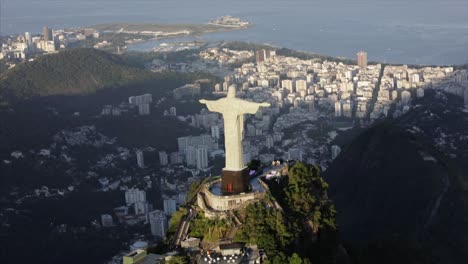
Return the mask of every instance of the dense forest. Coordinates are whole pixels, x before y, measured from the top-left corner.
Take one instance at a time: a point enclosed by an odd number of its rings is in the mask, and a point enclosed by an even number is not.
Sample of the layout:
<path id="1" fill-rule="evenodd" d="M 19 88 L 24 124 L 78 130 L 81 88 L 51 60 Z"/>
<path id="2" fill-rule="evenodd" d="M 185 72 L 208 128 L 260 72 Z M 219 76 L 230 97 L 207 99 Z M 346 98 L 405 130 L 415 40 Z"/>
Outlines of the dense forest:
<path id="1" fill-rule="evenodd" d="M 33 96 L 68 95 L 79 95 L 93 93 L 106 87 L 114 87 L 133 82 L 152 78 L 152 74 L 132 66 L 126 62 L 119 56 L 93 49 L 70 49 L 55 54 L 45 55 L 33 61 L 28 61 L 20 64 L 4 73 L 0 77 L 0 94 L 6 101 L 15 98 L 29 98 Z"/>
<path id="2" fill-rule="evenodd" d="M 329 263 L 339 255 L 337 230 L 334 205 L 328 198 L 327 193 L 328 185 L 322 177 L 319 169 L 315 166 L 297 162 L 289 170 L 289 177 L 285 177 L 279 182 L 269 182 L 271 192 L 268 192 L 265 199 L 249 205 L 245 208 L 234 212 L 242 223 L 234 237 L 234 241 L 258 245 L 259 248 L 264 249 L 268 259 L 268 263 L 276 264 L 291 263 Z M 222 219 L 209 219 L 199 214 L 194 220 L 190 233 L 191 237 L 199 237 L 212 242 L 224 237 L 233 223 Z M 284 212 L 274 206 L 275 201 L 279 202 Z"/>

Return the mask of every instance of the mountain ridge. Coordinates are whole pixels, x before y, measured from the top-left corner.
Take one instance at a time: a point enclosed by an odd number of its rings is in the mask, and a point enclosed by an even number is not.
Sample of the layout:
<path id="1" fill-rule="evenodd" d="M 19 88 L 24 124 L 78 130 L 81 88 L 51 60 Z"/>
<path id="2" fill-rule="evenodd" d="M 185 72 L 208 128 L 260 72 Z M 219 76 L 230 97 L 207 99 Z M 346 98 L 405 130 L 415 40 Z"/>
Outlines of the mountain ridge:
<path id="1" fill-rule="evenodd" d="M 43 56 L 33 61 L 22 63 L 0 75 L 0 98 L 3 97 L 5 101 L 11 100 L 29 98 L 37 96 L 64 95 L 80 95 L 93 93 L 107 87 L 117 86 L 140 80 L 150 79 L 153 75 L 152 73 L 135 67 L 127 63 L 119 56 L 94 49 L 72 49 L 53 54 Z"/>

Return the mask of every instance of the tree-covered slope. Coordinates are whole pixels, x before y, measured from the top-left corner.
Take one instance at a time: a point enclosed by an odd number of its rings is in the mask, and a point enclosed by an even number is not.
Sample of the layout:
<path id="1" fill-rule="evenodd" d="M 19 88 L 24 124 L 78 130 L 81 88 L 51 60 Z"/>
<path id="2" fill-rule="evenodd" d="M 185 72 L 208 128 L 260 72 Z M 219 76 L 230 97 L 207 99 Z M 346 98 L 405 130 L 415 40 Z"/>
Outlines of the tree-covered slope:
<path id="1" fill-rule="evenodd" d="M 389 123 L 383 123 L 366 131 L 354 140 L 334 162 L 327 173 L 330 184 L 330 194 L 337 206 L 339 223 L 345 237 L 351 237 L 356 240 L 379 239 L 394 235 L 408 235 L 420 232 L 429 218 L 431 207 L 444 187 L 444 179 L 449 176 L 444 164 L 436 158 L 437 161 L 425 160 L 435 155 L 430 147 L 420 144 L 415 138 Z"/>
<path id="2" fill-rule="evenodd" d="M 268 182 L 270 190 L 264 201 L 249 205 L 245 210 L 239 212 L 242 225 L 236 234 L 234 240 L 252 244 L 256 244 L 265 251 L 271 263 L 296 263 L 292 259 L 303 259 L 305 263 L 328 263 L 338 257 L 338 243 L 336 235 L 335 210 L 332 202 L 328 199 L 327 192 L 328 185 L 324 180 L 318 167 L 297 162 L 289 168 L 288 177 L 282 178 L 279 182 L 275 181 Z M 282 209 L 277 208 L 279 204 Z"/>
<path id="3" fill-rule="evenodd" d="M 0 95 L 6 99 L 19 98 L 28 98 L 34 96 L 63 95 L 70 95 L 87 94 L 95 92 L 105 87 L 121 85 L 132 81 L 146 79 L 152 77 L 151 73 L 133 67 L 128 64 L 118 56 L 94 49 L 70 49 L 54 54 L 42 56 L 34 61 L 22 63 L 4 73 L 0 77 Z"/>
<path id="4" fill-rule="evenodd" d="M 468 258 L 468 211 L 464 209 L 468 206 L 468 177 L 466 164 L 468 137 L 468 115 L 462 108 L 462 99 L 437 92 L 427 91 L 425 98 L 414 101 L 415 108 L 398 119 L 382 122 L 366 130 L 345 147 L 340 155 L 326 172 L 326 178 L 330 185 L 329 193 L 337 208 L 337 217 L 340 234 L 346 243 L 355 249 L 356 263 L 461 263 L 460 260 Z"/>

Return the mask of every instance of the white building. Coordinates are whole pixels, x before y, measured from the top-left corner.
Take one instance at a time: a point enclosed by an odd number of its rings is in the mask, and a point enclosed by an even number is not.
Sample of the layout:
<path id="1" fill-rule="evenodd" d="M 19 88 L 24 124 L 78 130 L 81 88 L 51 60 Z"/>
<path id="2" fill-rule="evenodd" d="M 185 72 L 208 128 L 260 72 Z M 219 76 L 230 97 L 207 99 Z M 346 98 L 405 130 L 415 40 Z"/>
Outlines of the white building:
<path id="1" fill-rule="evenodd" d="M 189 146 L 197 147 L 200 146 L 206 146 L 208 149 L 208 151 L 212 151 L 218 149 L 219 147 L 218 143 L 208 134 L 203 134 L 205 135 L 184 137 L 178 138 L 178 144 L 179 152 L 182 153 L 186 153 L 187 150 Z M 207 127 L 210 128 L 211 126 Z"/>
<path id="2" fill-rule="evenodd" d="M 420 75 L 419 73 L 415 73 L 411 75 L 411 82 L 414 83 L 419 83 L 420 81 Z"/>
<path id="3" fill-rule="evenodd" d="M 187 193 L 185 192 L 180 192 L 179 194 L 178 192 L 177 199 L 177 203 L 181 205 L 181 204 L 185 204 L 185 203 L 187 199 Z"/>
<path id="4" fill-rule="evenodd" d="M 417 98 L 420 98 L 424 97 L 424 89 L 420 88 L 418 88 L 417 91 Z"/>
<path id="5" fill-rule="evenodd" d="M 168 165 L 168 156 L 166 152 L 165 151 L 161 151 L 157 154 L 159 154 L 159 159 L 161 167 L 162 166 L 164 166 Z"/>
<path id="6" fill-rule="evenodd" d="M 185 158 L 187 166 L 196 166 L 197 164 L 197 155 L 196 148 L 193 146 L 188 146 L 186 150 L 186 154 Z"/>
<path id="7" fill-rule="evenodd" d="M 143 168 L 145 167 L 144 160 L 144 156 L 142 151 L 141 150 L 137 150 L 136 152 L 137 162 L 138 167 Z"/>
<path id="8" fill-rule="evenodd" d="M 138 202 L 134 204 L 134 208 L 136 216 L 137 215 L 146 215 L 150 210 L 150 206 L 148 202 Z"/>
<path id="9" fill-rule="evenodd" d="M 207 147 L 203 146 L 201 146 L 196 149 L 196 161 L 197 169 L 206 169 L 208 166 L 208 151 Z"/>
<path id="10" fill-rule="evenodd" d="M 129 97 L 129 104 L 137 105 L 146 104 L 150 104 L 152 101 L 152 95 L 150 94 L 146 94 L 142 95 L 134 96 Z"/>
<path id="11" fill-rule="evenodd" d="M 111 215 L 107 214 L 103 214 L 102 216 L 101 214 L 101 223 L 103 227 L 109 227 L 113 226 L 113 220 Z"/>
<path id="12" fill-rule="evenodd" d="M 151 228 L 151 232 L 153 236 L 160 237 L 165 237 L 168 225 L 166 216 L 165 215 L 163 211 L 157 210 L 155 210 L 149 213 L 149 220 Z"/>
<path id="13" fill-rule="evenodd" d="M 266 146 L 268 149 L 273 148 L 274 144 L 274 140 L 272 136 L 271 135 L 267 135 L 266 138 Z"/>
<path id="14" fill-rule="evenodd" d="M 352 116 L 352 105 L 351 101 L 347 100 L 349 101 L 344 102 L 342 105 L 342 114 L 343 116 L 351 118 Z"/>
<path id="15" fill-rule="evenodd" d="M 131 188 L 132 189 L 128 189 L 125 193 L 125 198 L 127 205 L 136 204 L 134 203 L 142 202 L 146 202 L 146 194 L 144 190 L 135 189 Z"/>
<path id="16" fill-rule="evenodd" d="M 150 113 L 150 111 L 149 104 L 138 104 L 139 115 L 149 115 Z"/>
<path id="17" fill-rule="evenodd" d="M 149 105 L 152 101 L 152 95 L 150 94 L 143 94 L 145 95 L 133 96 L 129 97 L 128 102 L 129 100 L 129 104 L 135 105 L 138 106 L 139 114 L 142 115 L 149 115 L 150 113 L 150 109 Z"/>
<path id="18" fill-rule="evenodd" d="M 174 165 L 175 164 L 182 164 L 184 160 L 184 154 L 179 152 L 173 152 L 172 154 L 171 152 L 170 159 L 170 163 Z"/>
<path id="19" fill-rule="evenodd" d="M 294 91 L 293 88 L 293 84 L 292 80 L 282 80 L 281 83 L 281 87 L 286 89 L 291 93 L 295 92 Z"/>
<path id="20" fill-rule="evenodd" d="M 176 211 L 177 209 L 176 204 L 176 200 L 174 199 L 164 199 L 163 204 L 164 209 L 164 213 L 168 216 L 172 216 Z"/>
<path id="21" fill-rule="evenodd" d="M 340 101 L 336 101 L 338 102 L 335 102 L 334 107 L 335 105 L 335 116 L 337 117 L 341 117 L 342 115 L 342 103 Z"/>
<path id="22" fill-rule="evenodd" d="M 404 104 L 408 104 L 411 98 L 411 93 L 408 91 L 402 91 L 401 94 L 401 102 Z"/>
<path id="23" fill-rule="evenodd" d="M 306 91 L 307 89 L 307 84 L 306 80 L 296 80 L 296 91 Z"/>
<path id="24" fill-rule="evenodd" d="M 220 130 L 218 125 L 213 125 L 215 126 L 211 126 L 211 137 L 214 139 L 219 140 L 220 138 Z"/>
<path id="25" fill-rule="evenodd" d="M 29 32 L 25 32 L 25 38 L 26 42 L 28 45 L 28 46 L 32 44 L 32 37 L 30 33 Z"/>

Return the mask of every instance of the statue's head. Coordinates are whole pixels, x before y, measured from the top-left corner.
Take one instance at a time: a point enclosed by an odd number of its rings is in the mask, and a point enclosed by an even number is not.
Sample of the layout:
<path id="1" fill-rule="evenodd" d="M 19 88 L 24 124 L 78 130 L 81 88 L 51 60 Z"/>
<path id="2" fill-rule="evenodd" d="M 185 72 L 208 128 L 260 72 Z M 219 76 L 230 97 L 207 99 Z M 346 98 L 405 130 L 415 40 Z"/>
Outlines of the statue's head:
<path id="1" fill-rule="evenodd" d="M 228 89 L 228 93 L 227 96 L 228 98 L 232 98 L 236 97 L 236 88 L 234 86 L 230 86 Z"/>

